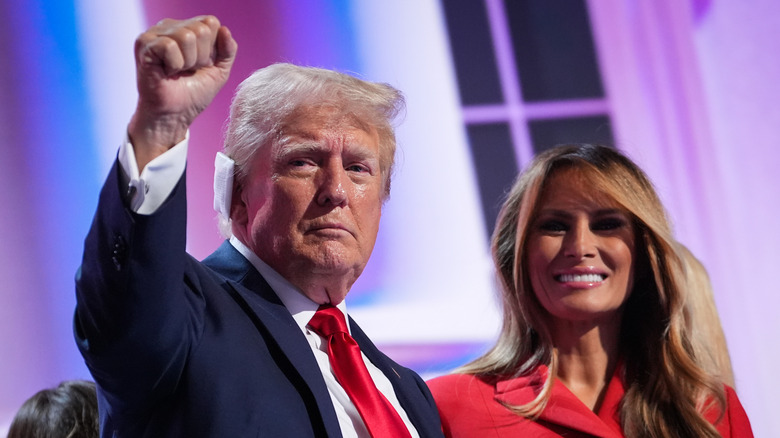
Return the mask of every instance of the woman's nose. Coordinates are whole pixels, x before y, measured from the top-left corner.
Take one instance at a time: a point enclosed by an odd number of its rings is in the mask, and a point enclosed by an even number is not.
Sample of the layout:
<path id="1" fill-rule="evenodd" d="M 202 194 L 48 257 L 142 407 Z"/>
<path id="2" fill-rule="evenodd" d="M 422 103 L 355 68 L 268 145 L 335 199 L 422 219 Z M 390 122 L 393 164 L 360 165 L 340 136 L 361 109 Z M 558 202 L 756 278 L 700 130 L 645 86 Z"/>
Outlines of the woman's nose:
<path id="1" fill-rule="evenodd" d="M 590 229 L 588 224 L 578 222 L 567 234 L 564 239 L 564 255 L 568 257 L 584 258 L 596 256 L 596 237 Z"/>

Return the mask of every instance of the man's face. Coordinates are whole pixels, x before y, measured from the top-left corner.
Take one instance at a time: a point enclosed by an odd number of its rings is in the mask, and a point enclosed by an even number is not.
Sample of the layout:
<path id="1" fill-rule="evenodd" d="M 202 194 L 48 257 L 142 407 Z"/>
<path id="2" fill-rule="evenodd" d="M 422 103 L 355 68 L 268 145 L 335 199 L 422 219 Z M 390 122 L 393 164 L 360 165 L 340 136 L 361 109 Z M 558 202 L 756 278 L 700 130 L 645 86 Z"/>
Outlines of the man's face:
<path id="1" fill-rule="evenodd" d="M 298 113 L 289 119 L 276 143 L 258 153 L 251 165 L 249 174 L 239 191 L 232 213 L 234 232 L 252 251 L 315 302 L 337 304 L 342 300 L 367 263 L 376 240 L 383 201 L 383 177 L 380 166 L 379 138 L 376 131 L 328 108 L 316 108 Z"/>

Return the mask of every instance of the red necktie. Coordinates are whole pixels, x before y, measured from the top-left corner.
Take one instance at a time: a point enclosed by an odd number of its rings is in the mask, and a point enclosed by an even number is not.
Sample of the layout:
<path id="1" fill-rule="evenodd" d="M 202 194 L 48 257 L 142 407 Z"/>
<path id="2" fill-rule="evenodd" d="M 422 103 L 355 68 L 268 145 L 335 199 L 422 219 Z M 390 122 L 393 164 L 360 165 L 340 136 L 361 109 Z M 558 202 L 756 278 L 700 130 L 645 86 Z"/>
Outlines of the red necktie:
<path id="1" fill-rule="evenodd" d="M 316 332 L 327 340 L 328 348 L 328 354 L 334 374 L 358 410 L 370 434 L 374 438 L 386 437 L 390 438 L 411 437 L 410 433 L 397 412 L 375 385 L 363 361 L 359 346 L 353 338 L 349 335 L 343 313 L 338 309 L 330 305 L 322 305 L 308 324 Z"/>

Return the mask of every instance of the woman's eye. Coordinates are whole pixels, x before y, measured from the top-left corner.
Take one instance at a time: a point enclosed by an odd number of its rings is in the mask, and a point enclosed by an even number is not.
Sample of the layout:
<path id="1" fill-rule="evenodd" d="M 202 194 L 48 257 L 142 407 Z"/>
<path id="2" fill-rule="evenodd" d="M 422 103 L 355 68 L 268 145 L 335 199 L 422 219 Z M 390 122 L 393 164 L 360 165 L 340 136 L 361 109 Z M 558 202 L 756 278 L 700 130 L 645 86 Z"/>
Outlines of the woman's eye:
<path id="1" fill-rule="evenodd" d="M 624 226 L 627 222 L 622 219 L 616 218 L 609 218 L 597 221 L 591 228 L 595 231 L 608 231 L 618 229 Z"/>
<path id="2" fill-rule="evenodd" d="M 558 232 L 567 231 L 568 227 L 562 222 L 554 220 L 548 220 L 543 222 L 538 226 L 541 230 L 549 232 Z"/>

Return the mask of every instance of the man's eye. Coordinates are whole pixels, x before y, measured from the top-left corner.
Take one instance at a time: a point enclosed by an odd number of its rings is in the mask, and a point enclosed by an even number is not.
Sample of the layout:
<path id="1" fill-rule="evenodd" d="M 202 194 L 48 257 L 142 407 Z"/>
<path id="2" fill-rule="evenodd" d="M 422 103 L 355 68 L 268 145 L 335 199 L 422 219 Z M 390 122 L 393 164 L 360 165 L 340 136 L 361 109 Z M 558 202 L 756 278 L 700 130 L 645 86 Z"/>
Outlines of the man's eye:
<path id="1" fill-rule="evenodd" d="M 299 158 L 295 159 L 291 159 L 288 161 L 288 165 L 295 168 L 304 167 L 315 166 L 316 162 L 313 160 L 309 158 Z"/>
<path id="2" fill-rule="evenodd" d="M 352 165 L 347 167 L 346 169 L 347 171 L 356 172 L 368 172 L 368 170 L 365 166 L 359 165 L 355 164 L 357 165 Z"/>

